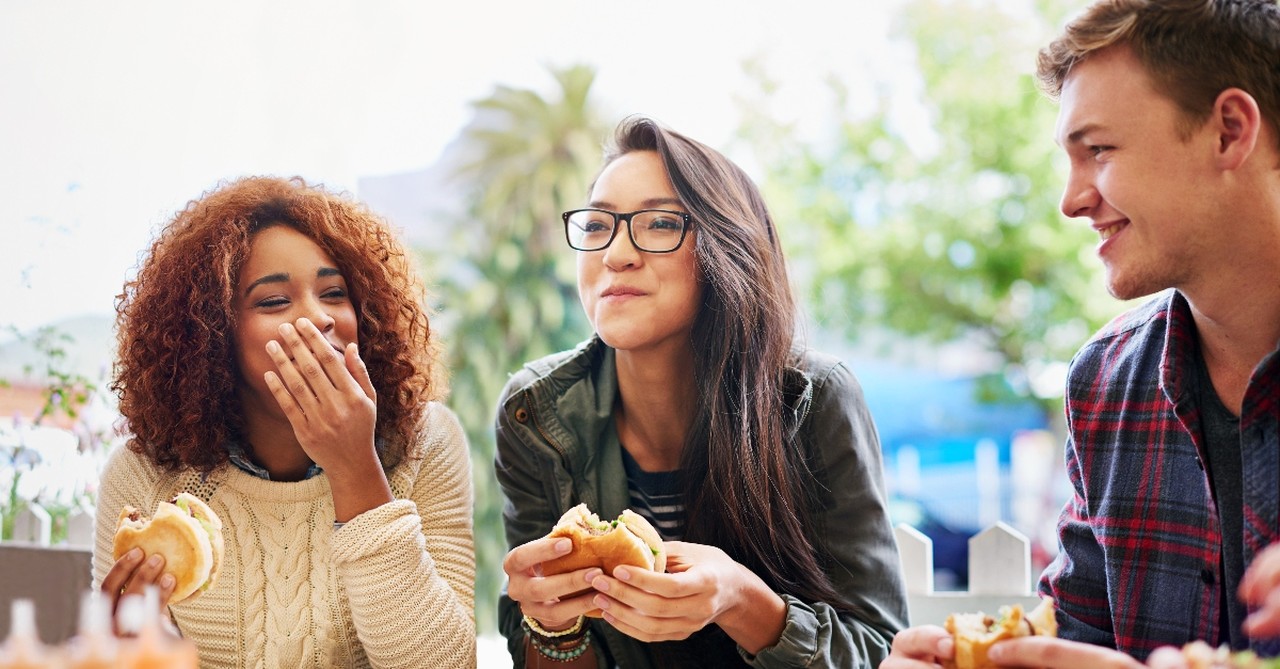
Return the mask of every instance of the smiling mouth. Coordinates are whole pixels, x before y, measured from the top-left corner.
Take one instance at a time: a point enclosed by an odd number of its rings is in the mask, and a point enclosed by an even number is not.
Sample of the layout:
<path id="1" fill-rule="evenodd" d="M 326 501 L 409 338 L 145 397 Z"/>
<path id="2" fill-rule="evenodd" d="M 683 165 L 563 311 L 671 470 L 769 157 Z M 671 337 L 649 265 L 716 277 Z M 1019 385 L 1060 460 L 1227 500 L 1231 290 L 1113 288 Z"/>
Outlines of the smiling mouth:
<path id="1" fill-rule="evenodd" d="M 1127 226 L 1128 222 L 1126 221 L 1121 221 L 1098 229 L 1098 231 L 1101 241 L 1106 241 Z"/>

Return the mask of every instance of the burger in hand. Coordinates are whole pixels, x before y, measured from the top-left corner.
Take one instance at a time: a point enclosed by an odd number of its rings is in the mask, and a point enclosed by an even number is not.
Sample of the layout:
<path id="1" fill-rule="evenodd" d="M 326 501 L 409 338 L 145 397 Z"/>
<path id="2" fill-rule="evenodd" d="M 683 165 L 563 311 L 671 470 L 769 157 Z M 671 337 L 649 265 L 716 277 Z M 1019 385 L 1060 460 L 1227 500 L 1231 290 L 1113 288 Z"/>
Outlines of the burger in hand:
<path id="1" fill-rule="evenodd" d="M 566 512 L 548 534 L 549 538 L 565 537 L 572 541 L 572 550 L 561 557 L 542 563 L 542 574 L 548 576 L 597 566 L 609 575 L 619 564 L 662 573 L 666 567 L 666 553 L 660 535 L 646 519 L 630 510 L 625 510 L 613 521 L 603 521 L 584 504 L 579 504 Z M 587 616 L 600 617 L 600 610 L 592 610 Z"/>
<path id="2" fill-rule="evenodd" d="M 1052 598 L 1044 598 L 1034 610 L 1025 614 L 1020 604 L 1000 607 L 998 618 L 981 613 L 951 614 L 945 622 L 945 629 L 953 635 L 955 653 L 953 662 L 944 662 L 945 669 L 994 669 L 996 665 L 990 663 L 987 658 L 990 647 L 1001 640 L 1030 636 L 1045 636 L 1056 637 L 1057 631 L 1054 602 Z"/>
<path id="3" fill-rule="evenodd" d="M 189 493 L 180 493 L 173 500 L 160 503 L 151 519 L 145 518 L 138 509 L 128 505 L 122 509 L 113 543 L 113 556 L 116 561 L 136 546 L 146 555 L 159 554 L 165 557 L 165 571 L 175 577 L 174 590 L 167 603 L 172 605 L 197 595 L 211 587 L 216 577 L 223 555 L 222 523 L 216 514 L 203 502 Z"/>

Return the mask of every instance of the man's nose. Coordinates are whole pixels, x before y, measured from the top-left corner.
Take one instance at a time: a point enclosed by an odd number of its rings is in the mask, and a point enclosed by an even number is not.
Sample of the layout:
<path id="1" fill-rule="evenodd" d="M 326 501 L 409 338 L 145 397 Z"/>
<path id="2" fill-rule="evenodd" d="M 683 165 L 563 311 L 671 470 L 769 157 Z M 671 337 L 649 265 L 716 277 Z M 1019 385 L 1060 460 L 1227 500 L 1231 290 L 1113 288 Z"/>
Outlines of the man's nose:
<path id="1" fill-rule="evenodd" d="M 1067 183 L 1060 202 L 1060 210 L 1066 217 L 1075 218 L 1087 215 L 1096 208 L 1101 198 L 1099 193 L 1091 178 L 1087 177 L 1083 170 L 1072 169 L 1068 175 Z"/>

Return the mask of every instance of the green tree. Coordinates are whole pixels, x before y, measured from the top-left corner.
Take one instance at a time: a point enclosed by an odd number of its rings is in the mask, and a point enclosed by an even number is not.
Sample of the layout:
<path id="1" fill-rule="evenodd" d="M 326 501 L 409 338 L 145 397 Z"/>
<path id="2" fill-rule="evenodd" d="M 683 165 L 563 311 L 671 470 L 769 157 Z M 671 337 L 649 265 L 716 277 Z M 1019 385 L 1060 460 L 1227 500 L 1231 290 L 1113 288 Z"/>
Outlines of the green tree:
<path id="1" fill-rule="evenodd" d="M 481 630 L 496 629 L 496 602 L 502 581 L 501 562 L 506 552 L 501 516 L 502 503 L 492 466 L 495 449 L 493 426 L 497 398 L 509 374 L 531 359 L 574 346 L 591 332 L 578 304 L 572 255 L 565 243 L 559 213 L 582 202 L 601 159 L 601 143 L 607 131 L 589 96 L 595 73 L 590 67 L 578 66 L 553 71 L 559 99 L 546 99 L 535 91 L 498 86 L 491 95 L 473 104 L 475 115 L 460 139 L 465 158 L 456 178 L 466 194 L 467 216 L 456 228 L 455 248 L 467 250 L 462 258 L 429 258 L 426 266 L 446 268 L 446 275 L 437 277 L 437 292 L 452 378 L 451 406 L 460 416 L 471 444 L 476 492 L 475 526 L 477 559 L 476 610 Z"/>
<path id="2" fill-rule="evenodd" d="M 1088 227 L 1060 216 L 1057 205 L 1065 173 L 1052 140 L 1056 106 L 1039 92 L 1033 76 L 1035 50 L 1050 37 L 1064 13 L 1057 0 L 1042 0 L 1029 15 L 1014 16 L 1005 4 L 979 0 L 911 0 L 900 15 L 899 34 L 915 55 L 928 127 L 905 127 L 899 101 L 890 94 L 904 82 L 881 90 L 868 115 L 852 118 L 847 111 L 833 141 L 822 145 L 794 141 L 794 129 L 761 115 L 758 104 L 749 105 L 742 136 L 759 151 L 769 193 L 795 265 L 822 325 L 845 332 L 853 340 L 885 331 L 930 343 L 964 341 L 997 355 L 1001 368 L 983 386 L 987 400 L 1010 395 L 1035 398 L 1049 411 L 1058 406 L 1059 385 L 1038 392 L 1028 379 L 1063 361 L 1120 307 L 1102 291 Z M 841 110 L 852 107 L 849 91 L 832 82 Z M 754 71 L 763 97 L 774 85 L 758 66 Z"/>

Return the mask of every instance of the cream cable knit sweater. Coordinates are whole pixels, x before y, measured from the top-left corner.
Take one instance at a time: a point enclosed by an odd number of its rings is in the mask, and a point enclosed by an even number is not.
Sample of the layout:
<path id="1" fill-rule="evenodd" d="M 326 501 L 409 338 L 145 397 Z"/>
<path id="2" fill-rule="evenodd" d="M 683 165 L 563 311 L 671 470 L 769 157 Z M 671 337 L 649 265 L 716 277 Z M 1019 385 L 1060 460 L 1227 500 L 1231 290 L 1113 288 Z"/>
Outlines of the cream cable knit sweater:
<path id="1" fill-rule="evenodd" d="M 441 404 L 431 403 L 417 459 L 408 458 L 388 475 L 396 500 L 359 515 L 337 531 L 333 530 L 334 508 L 328 479 L 323 474 L 301 482 L 273 482 L 253 477 L 230 465 L 204 479 L 197 473 L 165 474 L 125 447 L 114 451 L 102 475 L 97 516 L 93 582 L 98 587 L 112 564 L 112 540 L 121 507 L 129 504 L 151 515 L 158 502 L 184 490 L 206 500 L 224 523 L 225 557 L 214 587 L 198 597 L 170 608 L 178 628 L 198 646 L 201 667 L 474 667 L 476 663 L 471 473 L 465 436 L 455 415 Z"/>

